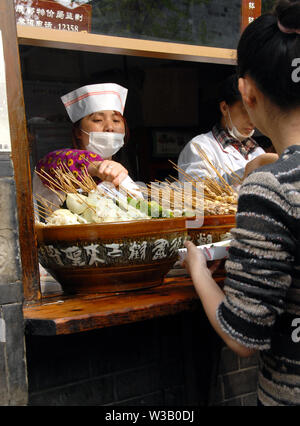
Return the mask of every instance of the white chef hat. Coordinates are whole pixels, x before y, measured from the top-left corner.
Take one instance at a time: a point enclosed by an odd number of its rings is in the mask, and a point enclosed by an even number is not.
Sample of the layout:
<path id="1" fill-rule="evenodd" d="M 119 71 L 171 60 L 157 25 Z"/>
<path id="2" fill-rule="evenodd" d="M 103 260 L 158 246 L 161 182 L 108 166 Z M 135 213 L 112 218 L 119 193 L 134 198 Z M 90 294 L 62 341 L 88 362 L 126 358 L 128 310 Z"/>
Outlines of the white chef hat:
<path id="1" fill-rule="evenodd" d="M 105 83 L 103 84 L 98 84 L 83 86 L 61 97 L 63 103 L 71 120 L 73 123 L 88 115 L 99 111 L 108 110 L 118 111 L 123 115 L 128 90 L 120 85 L 113 83 Z"/>

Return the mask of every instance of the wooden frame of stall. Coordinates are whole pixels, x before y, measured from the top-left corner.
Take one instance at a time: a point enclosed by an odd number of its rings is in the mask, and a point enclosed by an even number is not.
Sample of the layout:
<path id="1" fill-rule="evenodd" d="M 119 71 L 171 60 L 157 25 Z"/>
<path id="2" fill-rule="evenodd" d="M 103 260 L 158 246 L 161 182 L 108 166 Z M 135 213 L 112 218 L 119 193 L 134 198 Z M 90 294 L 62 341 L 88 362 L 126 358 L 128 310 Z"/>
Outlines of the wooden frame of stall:
<path id="1" fill-rule="evenodd" d="M 11 152 L 14 168 L 14 173 L 16 184 L 16 194 L 18 210 L 20 250 L 23 274 L 23 285 L 24 297 L 26 301 L 36 301 L 41 299 L 38 263 L 34 227 L 34 220 L 32 199 L 29 151 L 24 103 L 21 71 L 19 58 L 18 43 L 15 20 L 14 9 L 14 2 L 7 0 L 0 1 L 0 21 L 3 43 L 3 49 L 5 62 L 6 78 L 7 102 L 9 118 L 11 139 Z"/>
<path id="2" fill-rule="evenodd" d="M 18 40 L 19 44 L 66 49 L 113 54 L 159 58 L 185 61 L 204 62 L 234 65 L 236 60 L 236 51 L 231 49 L 218 48 L 175 43 L 144 40 L 129 38 L 100 35 L 88 33 L 80 33 L 42 28 L 34 28 L 27 26 L 17 25 Z"/>
<path id="3" fill-rule="evenodd" d="M 3 30 L 4 48 L 7 76 L 7 94 L 11 135 L 12 157 L 14 166 L 19 217 L 19 233 L 21 258 L 23 270 L 24 314 L 28 332 L 45 335 L 65 334 L 113 325 L 121 324 L 175 313 L 198 306 L 198 298 L 189 279 L 181 277 L 167 279 L 166 285 L 147 291 L 144 296 L 142 291 L 135 296 L 131 292 L 129 304 L 127 296 L 97 295 L 86 297 L 61 297 L 57 300 L 42 297 L 40 286 L 38 261 L 35 236 L 29 158 L 29 146 L 27 136 L 21 73 L 19 59 L 18 44 L 106 53 L 149 57 L 224 64 L 234 64 L 236 59 L 236 51 L 227 49 L 125 38 L 21 26 L 15 24 L 14 3 L 10 0 L 0 0 L 0 20 Z"/>

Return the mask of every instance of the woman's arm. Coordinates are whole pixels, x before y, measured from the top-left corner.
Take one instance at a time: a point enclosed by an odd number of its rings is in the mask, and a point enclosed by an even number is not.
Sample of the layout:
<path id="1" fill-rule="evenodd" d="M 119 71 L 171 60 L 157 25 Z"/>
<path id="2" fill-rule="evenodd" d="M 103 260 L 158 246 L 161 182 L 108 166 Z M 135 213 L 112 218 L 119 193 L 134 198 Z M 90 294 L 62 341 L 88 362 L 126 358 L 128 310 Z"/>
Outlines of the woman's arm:
<path id="1" fill-rule="evenodd" d="M 291 228 L 290 211 L 290 203 L 286 196 L 286 189 L 270 171 L 257 171 L 249 176 L 242 185 L 239 193 L 238 210 L 236 217 L 236 228 L 231 230 L 232 239 L 226 264 L 226 277 L 223 292 L 216 284 L 207 270 L 205 259 L 191 243 L 187 243 L 188 253 L 185 262 L 208 317 L 212 325 L 228 346 L 242 356 L 246 356 L 251 354 L 252 349 L 267 350 L 271 348 L 272 338 L 277 318 L 286 311 L 286 296 L 292 281 L 293 270 L 297 245 Z"/>
<path id="2" fill-rule="evenodd" d="M 244 179 L 252 172 L 257 169 L 265 165 L 273 163 L 277 161 L 279 157 L 278 158 L 278 154 L 272 153 L 266 153 L 260 155 L 256 157 L 252 160 L 248 162 L 245 168 L 245 170 L 243 178 Z"/>
<path id="3" fill-rule="evenodd" d="M 188 255 L 184 261 L 183 264 L 190 274 L 197 293 L 200 299 L 209 321 L 216 332 L 221 337 L 228 347 L 242 357 L 247 357 L 252 355 L 255 351 L 254 349 L 250 349 L 234 340 L 226 333 L 221 328 L 216 316 L 216 312 L 220 304 L 224 301 L 225 297 L 224 293 L 212 277 L 211 271 L 207 268 L 206 259 L 202 252 L 191 242 L 187 241 L 185 245 L 188 251 Z"/>

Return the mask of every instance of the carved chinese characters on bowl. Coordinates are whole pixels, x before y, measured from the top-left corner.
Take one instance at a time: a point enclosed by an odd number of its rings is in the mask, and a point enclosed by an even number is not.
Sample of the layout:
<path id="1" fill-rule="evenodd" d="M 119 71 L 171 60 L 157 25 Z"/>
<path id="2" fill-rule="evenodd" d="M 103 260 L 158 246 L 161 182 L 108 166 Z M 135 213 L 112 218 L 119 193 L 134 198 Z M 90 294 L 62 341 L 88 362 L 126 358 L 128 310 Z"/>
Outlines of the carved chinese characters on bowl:
<path id="1" fill-rule="evenodd" d="M 42 266 L 60 282 L 64 291 L 70 293 L 125 291 L 148 287 L 161 284 L 165 275 L 176 261 L 178 257 L 178 249 L 183 247 L 183 242 L 187 235 L 184 218 L 158 219 L 148 221 L 136 221 L 111 224 L 55 226 L 54 227 L 38 226 L 37 231 L 39 254 L 39 259 Z"/>
<path id="2" fill-rule="evenodd" d="M 72 246 L 63 244 L 54 246 L 50 244 L 40 246 L 39 255 L 39 260 L 43 266 L 52 267 L 62 266 L 66 267 L 95 266 L 99 267 L 113 265 L 119 265 L 131 263 L 138 263 L 149 262 L 166 258 L 171 258 L 177 255 L 178 248 L 182 247 L 183 243 L 183 237 L 175 234 L 167 238 L 151 239 L 138 241 L 129 239 L 118 242 L 112 241 L 108 241 L 105 243 L 82 243 Z"/>
<path id="3" fill-rule="evenodd" d="M 205 216 L 204 221 L 201 227 L 197 228 L 192 228 L 188 230 L 188 234 L 192 242 L 196 245 L 202 245 L 215 243 L 226 239 L 230 239 L 230 230 L 235 227 L 235 215 L 219 215 L 217 216 Z"/>

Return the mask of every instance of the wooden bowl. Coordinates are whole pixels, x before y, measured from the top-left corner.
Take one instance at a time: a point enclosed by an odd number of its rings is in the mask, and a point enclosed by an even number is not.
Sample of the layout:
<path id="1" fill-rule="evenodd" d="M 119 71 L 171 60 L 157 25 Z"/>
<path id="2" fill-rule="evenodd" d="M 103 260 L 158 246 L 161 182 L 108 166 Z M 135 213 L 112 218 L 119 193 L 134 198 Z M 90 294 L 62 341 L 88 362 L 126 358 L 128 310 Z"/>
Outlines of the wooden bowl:
<path id="1" fill-rule="evenodd" d="M 178 258 L 178 249 L 183 247 L 183 243 L 187 235 L 186 218 L 182 217 L 172 218 L 156 219 L 111 223 L 57 226 L 50 226 L 36 225 L 39 259 L 41 264 L 61 285 L 64 293 L 83 293 L 128 291 L 160 285 L 166 275 Z"/>
<path id="2" fill-rule="evenodd" d="M 229 233 L 231 229 L 235 227 L 235 215 L 219 215 L 213 216 L 205 216 L 202 227 L 195 228 L 188 228 L 188 234 L 191 238 L 192 242 L 196 245 L 200 245 L 213 243 L 218 242 L 224 239 L 225 234 Z"/>

